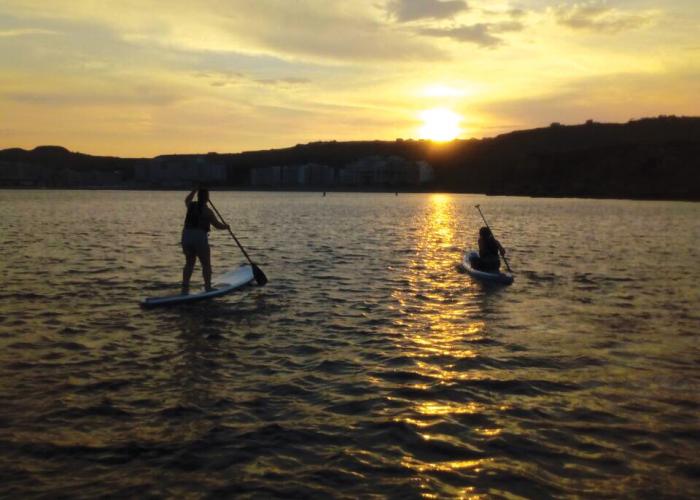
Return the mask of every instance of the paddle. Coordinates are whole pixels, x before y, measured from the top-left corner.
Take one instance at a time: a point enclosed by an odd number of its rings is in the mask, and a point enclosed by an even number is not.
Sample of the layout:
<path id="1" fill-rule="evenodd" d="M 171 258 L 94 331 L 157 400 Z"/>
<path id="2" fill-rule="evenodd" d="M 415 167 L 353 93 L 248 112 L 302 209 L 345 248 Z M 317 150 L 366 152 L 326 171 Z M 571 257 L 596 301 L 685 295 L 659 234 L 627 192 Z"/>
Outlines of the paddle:
<path id="1" fill-rule="evenodd" d="M 493 232 L 491 229 L 482 212 L 478 203 L 475 207 L 479 212 L 487 228 L 488 227 L 490 229 L 493 236 Z M 509 265 L 507 258 L 503 254 L 502 257 L 504 261 L 509 272 L 513 273 L 513 272 Z"/>
<path id="2" fill-rule="evenodd" d="M 250 264 L 252 268 L 255 279 L 259 286 L 263 286 L 268 282 L 267 278 L 261 269 L 257 265 L 253 263 L 251 259 L 232 231 L 229 225 L 228 230 L 230 234 Z M 210 204 L 221 221 L 225 223 L 223 218 L 216 208 L 210 199 L 209 202 Z"/>

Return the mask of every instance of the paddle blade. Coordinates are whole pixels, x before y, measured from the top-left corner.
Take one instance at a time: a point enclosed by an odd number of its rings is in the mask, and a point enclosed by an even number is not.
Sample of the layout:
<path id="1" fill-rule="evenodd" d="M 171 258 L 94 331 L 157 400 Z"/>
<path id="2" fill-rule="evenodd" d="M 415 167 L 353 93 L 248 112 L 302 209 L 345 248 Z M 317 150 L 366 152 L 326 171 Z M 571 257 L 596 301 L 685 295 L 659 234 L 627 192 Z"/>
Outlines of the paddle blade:
<path id="1" fill-rule="evenodd" d="M 268 281 L 267 277 L 266 276 L 263 272 L 257 265 L 253 264 L 252 265 L 252 269 L 254 276 L 255 279 L 259 286 L 264 286 Z"/>

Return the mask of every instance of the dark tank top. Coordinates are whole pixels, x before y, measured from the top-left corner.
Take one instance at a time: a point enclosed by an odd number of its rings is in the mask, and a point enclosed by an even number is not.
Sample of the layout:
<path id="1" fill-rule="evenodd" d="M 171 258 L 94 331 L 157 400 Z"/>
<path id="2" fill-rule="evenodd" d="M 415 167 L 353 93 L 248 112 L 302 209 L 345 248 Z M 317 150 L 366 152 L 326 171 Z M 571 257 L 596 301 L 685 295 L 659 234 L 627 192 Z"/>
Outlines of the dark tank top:
<path id="1" fill-rule="evenodd" d="M 203 213 L 203 210 L 198 203 L 193 201 L 188 204 L 184 227 L 187 229 L 200 229 L 209 232 L 210 228 L 209 221 Z"/>

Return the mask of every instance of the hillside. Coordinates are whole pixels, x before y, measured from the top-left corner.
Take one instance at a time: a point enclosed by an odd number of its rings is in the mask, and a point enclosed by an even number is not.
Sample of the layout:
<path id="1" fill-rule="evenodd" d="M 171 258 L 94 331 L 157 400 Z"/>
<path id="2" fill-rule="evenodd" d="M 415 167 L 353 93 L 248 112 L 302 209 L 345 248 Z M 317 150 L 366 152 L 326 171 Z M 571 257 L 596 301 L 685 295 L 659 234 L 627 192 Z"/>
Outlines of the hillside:
<path id="1" fill-rule="evenodd" d="M 320 142 L 280 149 L 224 154 L 165 155 L 150 159 L 127 159 L 93 156 L 72 152 L 57 146 L 43 146 L 30 151 L 14 148 L 0 151 L 0 185 L 32 187 L 81 187 L 178 188 L 190 185 L 198 180 L 222 187 L 256 188 L 256 179 L 266 178 L 270 188 L 280 187 L 306 189 L 402 189 L 471 192 L 506 195 L 609 197 L 700 200 L 700 117 L 657 117 L 616 124 L 589 123 L 571 126 L 553 124 L 549 127 L 514 132 L 487 139 L 458 140 L 447 143 L 407 140 L 388 141 Z M 431 181 L 416 181 L 417 177 L 395 175 L 397 170 L 410 169 L 417 161 L 432 167 Z M 284 174 L 293 168 L 294 181 L 284 181 Z M 354 169 L 362 175 L 353 177 L 346 173 Z M 282 171 L 270 178 L 270 168 Z M 303 180 L 299 169 L 306 168 Z"/>

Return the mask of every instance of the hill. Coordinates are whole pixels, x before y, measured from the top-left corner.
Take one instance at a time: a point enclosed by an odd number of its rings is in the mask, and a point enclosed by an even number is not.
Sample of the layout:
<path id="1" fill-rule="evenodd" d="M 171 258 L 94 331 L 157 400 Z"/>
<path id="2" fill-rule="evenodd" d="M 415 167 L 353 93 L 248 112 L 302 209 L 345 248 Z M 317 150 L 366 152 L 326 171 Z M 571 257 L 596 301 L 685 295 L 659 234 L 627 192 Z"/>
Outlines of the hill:
<path id="1" fill-rule="evenodd" d="M 588 123 L 570 126 L 555 124 L 545 128 L 517 131 L 485 139 L 458 140 L 446 143 L 408 140 L 384 141 L 318 142 L 281 149 L 224 154 L 165 155 L 150 159 L 128 159 L 94 156 L 71 152 L 59 146 L 42 146 L 30 151 L 14 148 L 0 151 L 0 186 L 168 188 L 189 186 L 196 180 L 223 187 L 243 188 L 352 189 L 392 189 L 432 190 L 510 195 L 675 199 L 700 200 L 700 118 L 662 116 L 632 121 L 622 124 Z"/>

